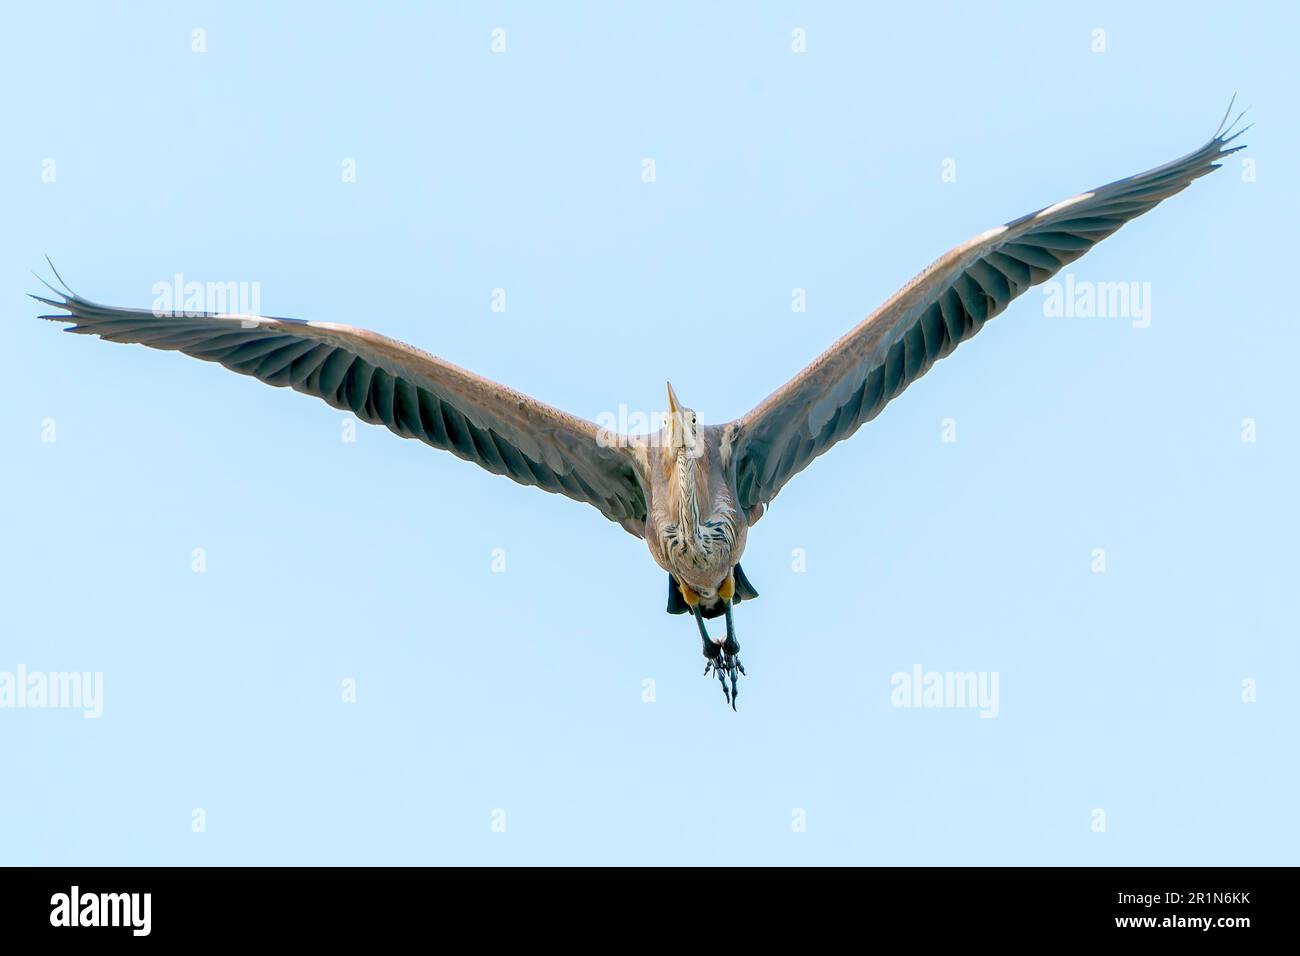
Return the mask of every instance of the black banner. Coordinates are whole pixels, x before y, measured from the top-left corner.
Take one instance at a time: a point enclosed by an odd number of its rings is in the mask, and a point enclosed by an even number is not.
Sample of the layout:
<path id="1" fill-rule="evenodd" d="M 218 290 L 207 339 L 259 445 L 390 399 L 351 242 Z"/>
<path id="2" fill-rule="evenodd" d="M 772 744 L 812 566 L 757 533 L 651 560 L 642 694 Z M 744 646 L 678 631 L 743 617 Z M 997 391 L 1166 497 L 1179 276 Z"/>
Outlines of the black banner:
<path id="1" fill-rule="evenodd" d="M 81 943 L 147 940 L 206 943 L 283 937 L 332 943 L 398 939 L 418 930 L 439 936 L 482 925 L 494 934 L 532 932 L 542 944 L 554 931 L 625 933 L 651 941 L 680 926 L 730 941 L 773 930 L 846 930 L 863 939 L 901 933 L 918 941 L 1059 940 L 1101 937 L 1178 945 L 1195 938 L 1221 943 L 1290 936 L 1281 885 L 1292 881 L 1290 872 L 1265 869 L 1168 868 L 1164 869 L 820 869 L 804 871 L 635 869 L 597 872 L 579 868 L 555 871 L 505 870 L 274 868 L 39 868 L 0 870 L 0 920 L 6 941 L 75 939 Z"/>

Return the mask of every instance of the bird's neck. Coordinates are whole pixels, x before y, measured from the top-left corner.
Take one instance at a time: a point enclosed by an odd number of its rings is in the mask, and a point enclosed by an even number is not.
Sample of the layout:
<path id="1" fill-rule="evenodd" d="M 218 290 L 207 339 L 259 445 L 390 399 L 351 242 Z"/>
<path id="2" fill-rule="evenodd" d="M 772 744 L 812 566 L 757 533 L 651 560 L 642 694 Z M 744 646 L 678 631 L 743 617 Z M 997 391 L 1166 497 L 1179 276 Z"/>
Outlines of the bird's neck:
<path id="1" fill-rule="evenodd" d="M 697 535 L 700 523 L 698 476 L 698 458 L 688 453 L 686 448 L 677 450 L 674 471 L 676 487 L 676 500 L 678 511 L 678 521 L 686 533 L 692 538 Z"/>

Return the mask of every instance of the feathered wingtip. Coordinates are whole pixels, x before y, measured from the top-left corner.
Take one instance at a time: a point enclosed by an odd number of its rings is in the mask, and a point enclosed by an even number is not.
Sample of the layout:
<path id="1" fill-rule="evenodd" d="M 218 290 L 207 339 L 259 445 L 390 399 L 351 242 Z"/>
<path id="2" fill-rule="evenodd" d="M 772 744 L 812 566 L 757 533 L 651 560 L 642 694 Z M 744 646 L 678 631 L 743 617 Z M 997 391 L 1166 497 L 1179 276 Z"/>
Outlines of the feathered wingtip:
<path id="1" fill-rule="evenodd" d="M 63 331 L 86 334 L 90 329 L 82 323 L 88 310 L 103 307 L 75 293 L 62 276 L 47 254 L 46 261 L 58 285 L 52 283 L 34 270 L 33 275 L 58 298 L 49 298 L 43 295 L 29 294 L 31 298 L 43 304 L 63 311 L 56 313 L 39 314 L 40 319 L 59 322 L 72 323 Z"/>
<path id="2" fill-rule="evenodd" d="M 1221 147 L 1219 155 L 1227 155 L 1246 148 L 1245 144 L 1226 149 L 1222 148 L 1236 139 L 1253 127 L 1253 123 L 1233 132 L 1237 125 L 1249 110 L 1249 106 L 1244 109 L 1229 123 L 1236 97 L 1234 93 L 1222 120 L 1211 141 Z"/>
<path id="3" fill-rule="evenodd" d="M 62 287 L 61 289 L 33 270 L 33 275 L 48 289 L 55 295 L 60 296 L 58 300 L 47 298 L 41 295 L 29 294 L 30 297 L 37 301 L 55 308 L 61 309 L 70 314 L 49 314 L 37 316 L 42 319 L 67 321 L 71 319 L 72 303 L 79 298 L 63 278 L 47 254 L 45 259 L 56 280 Z"/>

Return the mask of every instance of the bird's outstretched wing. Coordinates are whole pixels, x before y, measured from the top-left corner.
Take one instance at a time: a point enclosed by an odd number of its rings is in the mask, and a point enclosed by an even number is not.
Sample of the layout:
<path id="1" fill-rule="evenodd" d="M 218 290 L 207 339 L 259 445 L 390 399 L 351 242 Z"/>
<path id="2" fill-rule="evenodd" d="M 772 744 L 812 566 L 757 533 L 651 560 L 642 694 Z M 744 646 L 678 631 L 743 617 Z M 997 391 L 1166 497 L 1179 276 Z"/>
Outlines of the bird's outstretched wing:
<path id="1" fill-rule="evenodd" d="M 637 461 L 630 449 L 596 426 L 405 344 L 367 330 L 349 326 L 270 317 L 209 314 L 166 314 L 110 307 L 55 289 L 58 299 L 33 297 L 66 313 L 41 317 L 74 323 L 67 331 L 100 336 L 106 340 L 180 351 L 276 386 L 287 386 L 351 412 L 365 422 L 384 425 L 401 437 L 415 438 L 519 482 L 589 503 L 636 535 L 646 515 L 645 497 L 637 477 Z"/>
<path id="2" fill-rule="evenodd" d="M 1243 147 L 1226 147 L 1236 136 L 1222 125 L 1213 138 L 1201 148 L 1170 163 L 1082 194 L 992 229 L 949 251 L 785 385 L 734 424 L 733 448 L 740 505 L 748 511 L 771 501 L 787 481 L 833 445 L 876 416 L 886 404 L 1027 289 L 1046 280 L 1125 224 L 1219 166 L 1216 160 Z"/>

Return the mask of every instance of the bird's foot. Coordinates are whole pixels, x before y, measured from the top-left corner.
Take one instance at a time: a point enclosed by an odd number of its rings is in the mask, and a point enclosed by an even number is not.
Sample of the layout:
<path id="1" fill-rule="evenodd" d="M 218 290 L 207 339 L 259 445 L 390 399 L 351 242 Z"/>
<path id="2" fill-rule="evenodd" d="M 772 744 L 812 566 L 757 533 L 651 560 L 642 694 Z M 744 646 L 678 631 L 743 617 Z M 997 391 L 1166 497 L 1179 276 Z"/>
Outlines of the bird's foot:
<path id="1" fill-rule="evenodd" d="M 715 674 L 721 686 L 726 701 L 735 711 L 738 694 L 738 676 L 745 676 L 745 670 L 737 653 L 728 650 L 729 641 L 721 645 L 709 640 L 704 648 L 706 663 L 704 674 L 707 678 L 711 672 Z M 739 645 L 735 644 L 735 651 L 739 651 Z"/>

